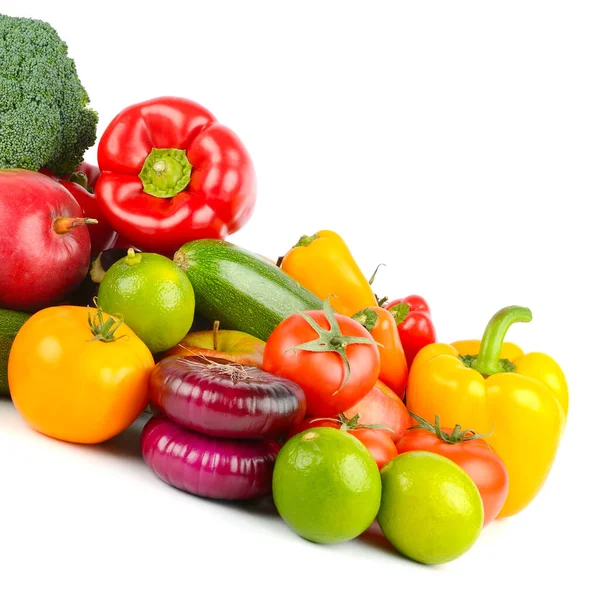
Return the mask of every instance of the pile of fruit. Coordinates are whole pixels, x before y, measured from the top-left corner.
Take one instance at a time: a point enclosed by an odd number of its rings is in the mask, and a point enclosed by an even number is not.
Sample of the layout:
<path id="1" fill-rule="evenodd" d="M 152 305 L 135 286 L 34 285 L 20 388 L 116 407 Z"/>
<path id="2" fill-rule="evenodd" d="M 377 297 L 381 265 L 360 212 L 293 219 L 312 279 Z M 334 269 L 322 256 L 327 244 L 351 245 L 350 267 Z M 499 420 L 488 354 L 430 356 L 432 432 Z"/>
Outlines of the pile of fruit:
<path id="1" fill-rule="evenodd" d="M 480 339 L 447 344 L 438 341 L 429 306 L 421 296 L 391 300 L 377 297 L 342 238 L 330 230 L 303 237 L 275 262 L 225 240 L 249 221 L 256 201 L 256 178 L 251 158 L 239 138 L 197 102 L 165 96 L 124 108 L 105 129 L 98 141 L 98 168 L 83 162 L 83 153 L 95 143 L 96 119 L 63 42 L 46 22 L 0 16 L 0 85 L 4 97 L 0 109 L 0 395 L 9 395 L 23 420 L 39 433 L 70 443 L 99 444 L 125 431 L 145 412 L 151 412 L 141 435 L 140 452 L 149 468 L 166 483 L 197 496 L 242 501 L 271 495 L 281 518 L 299 535 L 318 544 L 339 543 L 358 537 L 375 524 L 401 554 L 428 565 L 448 562 L 467 552 L 491 520 L 516 514 L 531 503 L 547 479 L 563 434 L 568 410 L 568 387 L 560 366 L 546 353 L 524 353 L 504 338 L 512 324 L 531 321 L 531 310 L 518 306 L 501 307 L 491 318 Z M 45 82 L 45 94 L 35 92 L 35 82 Z"/>

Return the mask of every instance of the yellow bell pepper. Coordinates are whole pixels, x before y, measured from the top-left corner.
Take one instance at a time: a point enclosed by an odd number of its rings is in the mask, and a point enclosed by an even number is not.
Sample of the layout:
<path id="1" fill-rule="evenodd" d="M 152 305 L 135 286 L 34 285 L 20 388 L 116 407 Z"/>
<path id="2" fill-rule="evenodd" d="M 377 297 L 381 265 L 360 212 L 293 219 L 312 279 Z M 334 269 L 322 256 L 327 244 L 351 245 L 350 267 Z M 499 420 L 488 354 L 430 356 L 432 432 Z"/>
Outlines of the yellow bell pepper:
<path id="1" fill-rule="evenodd" d="M 302 236 L 299 241 L 281 260 L 281 269 L 318 297 L 324 300 L 331 295 L 330 304 L 336 312 L 351 317 L 361 310 L 378 304 L 369 282 L 362 273 L 345 242 L 337 233 L 323 229 L 312 236 Z"/>
<path id="2" fill-rule="evenodd" d="M 483 433 L 490 433 L 487 441 L 505 463 L 509 477 L 508 497 L 498 517 L 511 516 L 521 511 L 532 501 L 544 484 L 553 463 L 566 422 L 569 402 L 567 382 L 559 365 L 548 355 L 538 352 L 525 354 L 517 345 L 503 341 L 508 329 L 515 322 L 528 322 L 533 318 L 529 309 L 517 306 L 509 306 L 498 311 L 489 322 L 481 341 L 467 340 L 450 344 L 435 343 L 424 347 L 416 356 L 409 374 L 406 399 L 407 407 L 411 412 L 431 422 L 439 415 L 442 427 L 453 428 L 456 424 Z"/>

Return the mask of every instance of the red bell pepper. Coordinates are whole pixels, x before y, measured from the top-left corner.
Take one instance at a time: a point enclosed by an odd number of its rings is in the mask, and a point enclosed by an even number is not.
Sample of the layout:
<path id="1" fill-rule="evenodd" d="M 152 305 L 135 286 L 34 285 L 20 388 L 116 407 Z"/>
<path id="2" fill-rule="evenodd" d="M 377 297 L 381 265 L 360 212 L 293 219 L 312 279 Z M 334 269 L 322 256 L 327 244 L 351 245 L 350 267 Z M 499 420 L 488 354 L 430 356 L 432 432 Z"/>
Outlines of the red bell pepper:
<path id="1" fill-rule="evenodd" d="M 82 182 L 84 186 L 93 191 L 100 174 L 100 170 L 97 166 L 90 163 L 84 161 L 76 168 L 75 173 L 83 173 L 86 178 L 85 183 Z"/>
<path id="2" fill-rule="evenodd" d="M 91 255 L 94 256 L 113 247 L 117 238 L 117 234 L 107 221 L 99 208 L 94 192 L 94 186 L 100 174 L 99 168 L 84 161 L 71 176 L 68 180 L 59 179 L 60 183 L 71 193 L 82 209 L 85 216 L 96 219 L 98 223 L 88 228 L 91 241 Z"/>
<path id="3" fill-rule="evenodd" d="M 393 315 L 396 322 L 409 370 L 416 355 L 424 346 L 436 342 L 437 338 L 435 329 L 432 320 L 429 307 L 425 299 L 417 295 L 408 295 L 410 296 L 385 303 L 385 308 Z"/>
<path id="4" fill-rule="evenodd" d="M 256 179 L 252 161 L 241 141 L 230 129 L 219 123 L 207 109 L 188 99 L 173 97 L 162 97 L 135 104 L 125 109 L 112 120 L 99 141 L 98 157 L 101 174 L 96 186 L 96 195 L 106 218 L 116 231 L 135 246 L 145 251 L 171 255 L 186 242 L 203 238 L 223 239 L 243 226 L 253 213 L 256 196 Z"/>

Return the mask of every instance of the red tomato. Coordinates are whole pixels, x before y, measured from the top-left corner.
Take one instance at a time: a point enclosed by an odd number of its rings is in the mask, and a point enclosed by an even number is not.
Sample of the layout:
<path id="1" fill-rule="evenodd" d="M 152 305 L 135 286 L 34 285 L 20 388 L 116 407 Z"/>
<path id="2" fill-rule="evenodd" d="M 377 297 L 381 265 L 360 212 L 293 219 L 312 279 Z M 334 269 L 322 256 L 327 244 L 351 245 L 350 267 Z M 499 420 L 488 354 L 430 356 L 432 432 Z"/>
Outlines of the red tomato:
<path id="1" fill-rule="evenodd" d="M 393 431 L 381 430 L 395 442 L 399 440 L 406 430 L 412 423 L 407 409 L 400 397 L 382 382 L 378 380 L 368 394 L 352 407 L 344 411 L 344 415 L 350 419 L 359 413 L 361 422 L 366 423 L 374 423 L 384 425 Z"/>
<path id="2" fill-rule="evenodd" d="M 359 425 L 354 429 L 349 429 L 345 431 L 363 443 L 375 460 L 380 469 L 391 460 L 398 455 L 397 449 L 389 435 L 386 435 L 385 430 L 362 427 Z M 290 431 L 286 439 L 288 439 L 303 431 L 317 427 L 328 427 L 340 429 L 342 424 L 340 420 L 333 418 L 329 419 L 313 418 L 309 418 L 304 420 Z"/>
<path id="3" fill-rule="evenodd" d="M 467 436 L 464 441 L 456 443 L 449 443 L 439 439 L 435 433 L 422 429 L 411 429 L 397 442 L 396 446 L 399 454 L 415 450 L 429 451 L 446 457 L 458 464 L 471 478 L 478 488 L 483 501 L 484 509 L 484 527 L 494 520 L 502 508 L 506 499 L 508 491 L 508 475 L 505 465 L 498 455 L 492 450 L 483 438 L 469 440 Z M 441 429 L 450 435 L 451 429 Z"/>
<path id="4" fill-rule="evenodd" d="M 380 469 L 391 460 L 398 455 L 398 451 L 389 435 L 385 435 L 384 430 L 378 429 L 362 428 L 358 428 L 347 432 L 362 442 L 372 455 Z"/>
<path id="5" fill-rule="evenodd" d="M 290 379 L 302 387 L 307 399 L 307 415 L 324 417 L 335 416 L 353 406 L 373 388 L 379 376 L 380 360 L 378 348 L 369 332 L 352 318 L 331 312 L 329 316 L 336 322 L 328 321 L 328 316 L 320 309 L 292 315 L 280 323 L 268 338 L 264 351 L 263 369 L 274 374 Z M 323 331 L 318 332 L 302 315 L 310 316 Z M 312 341 L 314 351 L 294 348 Z M 350 366 L 349 375 L 342 356 L 334 350 L 345 352 Z M 353 343 L 348 337 L 366 339 L 371 343 Z M 339 333 L 331 330 L 332 326 L 340 329 Z"/>

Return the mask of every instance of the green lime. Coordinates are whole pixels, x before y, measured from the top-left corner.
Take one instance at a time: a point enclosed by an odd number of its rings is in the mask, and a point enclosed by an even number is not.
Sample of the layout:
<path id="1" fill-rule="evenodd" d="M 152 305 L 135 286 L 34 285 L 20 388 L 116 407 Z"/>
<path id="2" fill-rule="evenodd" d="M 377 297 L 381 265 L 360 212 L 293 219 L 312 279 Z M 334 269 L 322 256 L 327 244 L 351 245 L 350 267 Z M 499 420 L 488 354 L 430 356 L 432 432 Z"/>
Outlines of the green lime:
<path id="1" fill-rule="evenodd" d="M 148 253 L 135 253 L 131 249 L 127 256 L 114 263 L 105 274 L 100 284 L 98 294 L 98 305 L 104 311 L 114 316 L 122 316 L 125 322 L 148 347 L 152 353 L 161 352 L 173 347 L 189 332 L 194 318 L 195 304 L 194 292 L 191 284 L 184 271 L 171 260 L 158 254 Z"/>
<path id="2" fill-rule="evenodd" d="M 476 541 L 482 529 L 484 514 L 482 499 L 475 484 L 463 469 L 446 457 L 425 451 L 412 451 L 401 454 L 385 465 L 381 470 L 382 486 L 382 500 L 377 520 L 386 538 L 404 555 L 418 562 L 426 564 L 440 564 L 456 559 L 467 551 Z"/>
<path id="3" fill-rule="evenodd" d="M 347 433 L 331 428 L 313 428 L 297 434 L 285 443 L 276 460 L 273 477 L 273 498 L 280 516 L 297 534 L 313 542 L 326 544 L 343 542 L 356 537 L 365 531 L 375 519 L 381 499 L 381 480 L 376 462 L 360 441 Z"/>

